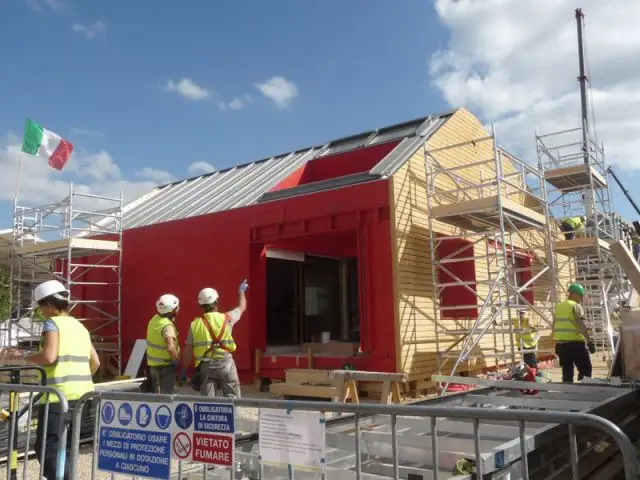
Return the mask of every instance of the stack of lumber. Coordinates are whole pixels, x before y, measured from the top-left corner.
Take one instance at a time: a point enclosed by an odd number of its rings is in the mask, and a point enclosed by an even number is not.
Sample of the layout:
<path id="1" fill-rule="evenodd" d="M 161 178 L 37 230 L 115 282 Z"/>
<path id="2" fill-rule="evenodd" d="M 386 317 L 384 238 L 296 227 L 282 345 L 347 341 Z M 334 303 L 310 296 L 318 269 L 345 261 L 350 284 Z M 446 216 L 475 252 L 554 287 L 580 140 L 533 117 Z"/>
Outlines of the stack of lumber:
<path id="1" fill-rule="evenodd" d="M 302 369 L 290 369 L 285 371 L 285 382 L 272 384 L 270 388 L 271 393 L 274 393 L 286 398 L 303 398 L 326 399 L 333 401 L 338 401 L 342 397 L 343 381 L 330 379 L 330 370 Z"/>

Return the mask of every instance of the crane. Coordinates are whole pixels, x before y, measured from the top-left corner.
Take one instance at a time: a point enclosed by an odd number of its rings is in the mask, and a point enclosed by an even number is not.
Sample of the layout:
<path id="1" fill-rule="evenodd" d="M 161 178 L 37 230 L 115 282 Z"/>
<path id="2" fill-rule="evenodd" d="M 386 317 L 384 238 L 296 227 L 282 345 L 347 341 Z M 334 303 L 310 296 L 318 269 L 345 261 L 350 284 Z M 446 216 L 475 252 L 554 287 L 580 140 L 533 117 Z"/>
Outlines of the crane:
<path id="1" fill-rule="evenodd" d="M 607 169 L 607 173 L 609 173 L 616 182 L 621 189 L 624 194 L 634 208 L 640 217 L 640 208 L 635 202 L 630 195 L 629 191 L 625 188 L 620 180 L 613 170 L 610 165 Z"/>
<path id="2" fill-rule="evenodd" d="M 640 208 L 636 203 L 631 196 L 629 192 L 624 186 L 618 177 L 610 165 L 607 169 L 607 173 L 610 174 L 620 188 L 639 216 L 640 216 Z M 633 224 L 635 229 L 638 234 L 640 234 L 640 224 L 638 221 L 634 221 Z"/>

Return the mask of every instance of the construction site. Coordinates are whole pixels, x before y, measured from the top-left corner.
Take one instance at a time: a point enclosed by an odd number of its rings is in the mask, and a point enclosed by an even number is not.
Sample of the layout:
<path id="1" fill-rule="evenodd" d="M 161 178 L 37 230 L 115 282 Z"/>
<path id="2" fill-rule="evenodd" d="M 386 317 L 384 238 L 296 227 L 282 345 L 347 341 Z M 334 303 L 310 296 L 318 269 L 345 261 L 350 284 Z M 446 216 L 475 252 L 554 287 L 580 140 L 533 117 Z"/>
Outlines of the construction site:
<path id="1" fill-rule="evenodd" d="M 241 279 L 249 280 L 247 311 L 232 332 L 238 348 L 233 355 L 244 390 L 239 406 L 251 410 L 253 397 L 322 402 L 335 417 L 327 421 L 326 478 L 344 479 L 519 478 L 638 478 L 637 458 L 630 477 L 628 459 L 612 439 L 586 426 L 566 429 L 573 412 L 588 413 L 614 423 L 634 445 L 640 438 L 640 406 L 636 382 L 640 380 L 640 362 L 634 358 L 640 311 L 640 269 L 632 238 L 640 232 L 613 209 L 611 178 L 638 207 L 606 161 L 604 148 L 590 126 L 582 41 L 582 12 L 577 12 L 582 125 L 564 131 L 535 134 L 535 160 L 525 159 L 501 147 L 500 132 L 462 108 L 368 131 L 157 187 L 132 202 L 73 190 L 58 203 L 34 207 L 14 206 L 13 226 L 1 234 L 3 261 L 10 275 L 10 318 L 1 325 L 1 346 L 38 349 L 43 324 L 34 314 L 32 292 L 37 284 L 55 277 L 70 288 L 73 316 L 85 323 L 102 362 L 94 381 L 106 391 L 137 391 L 144 377 L 147 324 L 160 294 L 171 292 L 182 301 L 176 324 L 183 344 L 191 321 L 200 314 L 195 294 L 206 285 L 218 290 L 223 308 L 233 308 Z M 561 383 L 553 335 L 555 311 L 573 281 L 584 286 L 584 319 L 595 347 L 593 376 L 573 384 Z M 472 407 L 511 412 L 513 419 L 474 423 L 452 413 L 436 418 L 409 419 L 401 413 L 389 420 L 356 408 L 374 404 L 425 407 L 451 411 Z M 291 478 L 278 469 L 255 471 L 258 422 L 256 413 L 236 420 L 236 460 L 240 478 Z M 195 465 L 172 474 L 172 478 L 227 478 Z M 522 356 L 533 354 L 541 375 L 528 378 Z M 562 226 L 565 219 L 582 217 L 584 225 L 574 234 Z M 517 412 L 538 412 L 542 420 L 525 424 Z M 536 345 L 525 345 L 524 335 L 533 332 Z M 621 326 L 611 324 L 618 309 Z M 354 451 L 354 437 L 363 439 Z"/>

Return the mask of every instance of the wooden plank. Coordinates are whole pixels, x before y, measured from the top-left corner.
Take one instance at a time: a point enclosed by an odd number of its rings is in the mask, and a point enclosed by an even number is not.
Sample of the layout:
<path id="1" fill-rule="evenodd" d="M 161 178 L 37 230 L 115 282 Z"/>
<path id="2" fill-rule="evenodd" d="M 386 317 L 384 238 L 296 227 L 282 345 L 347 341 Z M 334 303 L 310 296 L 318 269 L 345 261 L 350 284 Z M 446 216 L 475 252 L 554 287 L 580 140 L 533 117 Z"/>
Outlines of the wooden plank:
<path id="1" fill-rule="evenodd" d="M 500 209 L 497 195 L 493 196 L 450 204 L 437 206 L 432 209 L 433 215 L 441 221 L 445 221 L 469 230 L 477 231 L 500 226 Z M 543 215 L 513 201 L 502 198 L 502 210 L 505 215 L 509 215 L 512 223 L 519 229 L 532 228 L 538 228 L 546 224 L 546 219 Z M 510 230 L 514 228 L 506 221 L 504 227 Z"/>
<path id="2" fill-rule="evenodd" d="M 330 378 L 330 374 L 331 370 L 309 369 L 287 369 L 285 372 L 286 383 L 291 384 L 309 384 L 314 385 L 331 384 L 335 383 Z"/>
<path id="3" fill-rule="evenodd" d="M 119 250 L 119 245 L 117 241 L 100 240 L 85 238 L 68 238 L 46 242 L 27 244 L 16 248 L 16 253 L 23 256 L 36 255 L 53 255 L 65 252 L 70 248 L 77 251 L 73 256 L 84 256 L 94 254 L 100 252 L 115 252 Z"/>
<path id="4" fill-rule="evenodd" d="M 607 184 L 606 178 L 591 166 L 584 164 L 553 169 L 545 171 L 544 174 L 545 180 L 558 189 L 566 192 L 577 191 L 590 186 L 592 177 L 596 188 L 604 188 Z"/>
<path id="5" fill-rule="evenodd" d="M 636 292 L 640 292 L 640 267 L 627 247 L 621 240 L 611 244 L 611 251 L 614 257 L 620 265 L 623 270 L 627 275 Z"/>
<path id="6" fill-rule="evenodd" d="M 610 251 L 610 244 L 603 239 L 591 237 L 584 237 L 582 238 L 575 238 L 571 240 L 556 240 L 553 245 L 554 251 L 570 257 L 593 255 L 597 254 L 597 250 L 598 246 L 605 251 Z"/>
<path id="7" fill-rule="evenodd" d="M 306 397 L 319 398 L 326 398 L 333 399 L 338 397 L 338 389 L 333 386 L 298 385 L 296 385 L 285 383 L 270 384 L 270 392 L 284 396 Z"/>

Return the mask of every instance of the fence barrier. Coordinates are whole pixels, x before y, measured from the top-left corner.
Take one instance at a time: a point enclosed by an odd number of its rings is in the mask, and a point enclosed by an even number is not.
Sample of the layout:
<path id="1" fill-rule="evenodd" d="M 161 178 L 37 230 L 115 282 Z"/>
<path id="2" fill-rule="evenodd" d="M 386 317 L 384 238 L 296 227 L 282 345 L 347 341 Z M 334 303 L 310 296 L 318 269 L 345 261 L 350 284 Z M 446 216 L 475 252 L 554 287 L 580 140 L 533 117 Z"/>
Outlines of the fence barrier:
<path id="1" fill-rule="evenodd" d="M 565 469 L 570 466 L 573 478 L 580 478 L 578 466 L 579 456 L 575 427 L 588 427 L 614 440 L 621 455 L 625 480 L 638 479 L 638 462 L 635 448 L 620 428 L 606 419 L 587 413 L 458 407 L 405 405 L 348 404 L 311 401 L 296 401 L 261 399 L 229 399 L 192 396 L 113 392 L 94 392 L 77 401 L 73 414 L 70 463 L 78 465 L 81 423 L 87 403 L 96 399 L 98 406 L 94 427 L 94 447 L 92 455 L 92 479 L 96 475 L 99 460 L 114 465 L 121 459 L 130 477 L 143 476 L 155 478 L 195 478 L 185 476 L 196 455 L 197 442 L 203 443 L 202 436 L 221 439 L 224 435 L 179 432 L 172 435 L 168 427 L 172 420 L 183 429 L 205 428 L 209 420 L 223 430 L 225 407 L 229 409 L 234 417 L 236 407 L 258 408 L 265 417 L 267 412 L 315 412 L 320 415 L 324 440 L 324 413 L 349 414 L 338 418 L 341 426 L 352 419 L 353 445 L 342 448 L 354 453 L 354 467 L 328 468 L 323 458 L 320 470 L 312 476 L 305 472 L 294 469 L 285 461 L 284 466 L 274 467 L 255 451 L 236 451 L 225 470 L 217 467 L 212 471 L 203 463 L 197 467 L 202 474 L 196 478 L 294 478 L 326 478 L 326 472 L 332 472 L 328 478 L 354 479 L 377 478 L 410 478 L 411 467 L 401 464 L 398 428 L 399 423 L 405 428 L 420 419 L 431 428 L 426 432 L 424 443 L 413 447 L 429 450 L 419 463 L 430 465 L 431 477 L 436 480 L 443 476 L 441 468 L 450 468 L 451 459 L 444 455 L 447 465 L 442 465 L 439 447 L 438 424 L 446 419 L 471 421 L 470 431 L 475 451 L 470 454 L 471 473 L 481 479 L 494 466 L 482 452 L 480 428 L 482 422 L 515 422 L 519 433 L 512 443 L 511 457 L 504 459 L 506 467 L 513 466 L 511 479 L 519 475 L 526 480 L 530 478 L 527 454 L 538 446 L 525 432 L 527 422 L 568 425 L 569 462 L 563 459 Z M 381 423 L 381 417 L 388 418 L 390 433 L 385 429 L 377 447 L 388 450 L 388 462 L 375 473 L 364 468 L 363 463 L 371 453 L 367 438 L 372 422 Z M 165 451 L 168 445 L 171 454 L 162 466 L 140 463 L 143 459 L 154 460 L 142 454 L 136 461 L 136 452 Z M 231 419 L 231 440 L 237 432 L 238 418 Z M 73 469 L 71 479 L 78 479 L 78 469 Z M 132 429 L 110 427 L 119 423 Z M 210 454 L 203 450 L 198 454 L 204 457 Z M 153 416 L 159 428 L 151 424 Z M 218 452 L 220 463 L 224 452 Z M 175 460 L 176 454 L 186 460 Z M 257 420 L 252 431 L 257 432 Z"/>
<path id="2" fill-rule="evenodd" d="M 69 410 L 67 400 L 57 388 L 46 386 L 45 370 L 37 366 L 23 366 L 0 367 L 0 397 L 8 396 L 8 410 L 3 408 L 0 414 L 0 442 L 3 446 L 0 451 L 6 462 L 7 479 L 18 480 L 18 460 L 21 454 L 23 458 L 22 480 L 27 480 L 34 477 L 33 473 L 29 476 L 29 458 L 34 449 L 34 437 L 41 433 L 40 440 L 45 445 L 50 415 L 50 405 L 49 400 L 51 395 L 57 396 L 59 400 L 55 405 L 60 410 L 56 433 L 59 440 L 57 451 L 50 452 L 50 458 L 54 458 L 51 453 L 55 453 L 56 470 L 55 475 L 56 480 L 63 480 L 67 440 L 67 422 L 63 420 L 68 417 Z M 38 478 L 43 478 L 45 471 L 45 461 L 46 447 L 36 451 L 40 465 Z M 37 418 L 38 426 L 34 429 L 34 414 Z M 20 442 L 20 432 L 24 432 L 24 440 Z M 43 399 L 41 406 L 36 404 Z"/>

